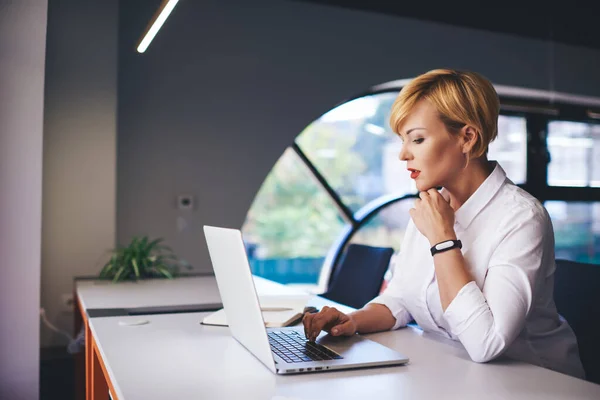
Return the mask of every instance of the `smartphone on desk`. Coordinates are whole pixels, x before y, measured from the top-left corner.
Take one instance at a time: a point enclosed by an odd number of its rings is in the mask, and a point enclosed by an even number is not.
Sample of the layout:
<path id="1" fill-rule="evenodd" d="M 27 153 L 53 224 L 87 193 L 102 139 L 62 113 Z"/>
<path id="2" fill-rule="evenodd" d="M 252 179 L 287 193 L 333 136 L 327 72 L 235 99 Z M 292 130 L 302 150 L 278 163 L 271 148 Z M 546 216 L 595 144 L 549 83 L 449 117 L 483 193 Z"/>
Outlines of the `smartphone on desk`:
<path id="1" fill-rule="evenodd" d="M 319 312 L 320 310 L 313 306 L 305 306 L 302 314 L 298 316 L 299 317 L 287 326 L 293 326 L 301 322 L 303 318 L 305 313 L 308 312 L 312 314 Z"/>

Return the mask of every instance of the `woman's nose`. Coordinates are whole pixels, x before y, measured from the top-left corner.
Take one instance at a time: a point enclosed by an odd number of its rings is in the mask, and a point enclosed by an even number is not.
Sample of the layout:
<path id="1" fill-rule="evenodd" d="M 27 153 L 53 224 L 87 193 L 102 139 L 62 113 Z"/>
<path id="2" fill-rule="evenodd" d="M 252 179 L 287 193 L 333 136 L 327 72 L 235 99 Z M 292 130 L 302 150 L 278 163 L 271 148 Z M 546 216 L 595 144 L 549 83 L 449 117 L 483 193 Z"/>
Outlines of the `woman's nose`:
<path id="1" fill-rule="evenodd" d="M 405 145 L 402 145 L 399 155 L 399 159 L 402 161 L 407 161 L 409 160 L 411 156 Z"/>

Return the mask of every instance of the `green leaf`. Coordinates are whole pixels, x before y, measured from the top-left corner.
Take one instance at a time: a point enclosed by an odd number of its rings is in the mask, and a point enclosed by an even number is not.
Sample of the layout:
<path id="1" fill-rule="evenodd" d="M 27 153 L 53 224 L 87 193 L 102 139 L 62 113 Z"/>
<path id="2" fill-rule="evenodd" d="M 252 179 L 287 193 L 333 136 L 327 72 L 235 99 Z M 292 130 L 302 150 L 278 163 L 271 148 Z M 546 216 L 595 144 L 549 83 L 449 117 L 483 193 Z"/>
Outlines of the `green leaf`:
<path id="1" fill-rule="evenodd" d="M 115 275 L 113 279 L 113 282 L 117 282 L 119 279 L 119 278 L 125 270 L 125 265 L 121 266 Z"/>
<path id="2" fill-rule="evenodd" d="M 160 266 L 162 267 L 157 267 L 157 270 L 165 276 L 170 279 L 173 279 L 173 277 L 169 272 L 164 266 Z"/>
<path id="3" fill-rule="evenodd" d="M 141 275 L 146 276 L 148 275 L 148 269 L 149 265 L 148 264 L 148 257 L 145 257 L 140 259 L 140 263 L 139 268 L 140 266 L 140 271 Z"/>
<path id="4" fill-rule="evenodd" d="M 103 269 L 103 271 L 106 273 L 104 274 L 109 274 L 112 269 L 117 265 L 117 257 L 114 255 L 113 255 L 110 260 L 106 263 Z"/>
<path id="5" fill-rule="evenodd" d="M 130 262 L 131 258 L 131 254 L 129 251 L 124 254 L 122 264 L 123 268 L 128 269 L 129 267 Z"/>
<path id="6" fill-rule="evenodd" d="M 135 258 L 133 258 L 132 261 L 132 263 L 134 271 L 136 278 L 139 278 L 140 276 L 140 274 L 137 262 Z"/>
<path id="7" fill-rule="evenodd" d="M 100 277 L 109 277 L 112 270 L 117 264 L 117 258 L 115 254 L 113 254 L 113 255 L 109 261 L 104 265 L 100 273 Z"/>

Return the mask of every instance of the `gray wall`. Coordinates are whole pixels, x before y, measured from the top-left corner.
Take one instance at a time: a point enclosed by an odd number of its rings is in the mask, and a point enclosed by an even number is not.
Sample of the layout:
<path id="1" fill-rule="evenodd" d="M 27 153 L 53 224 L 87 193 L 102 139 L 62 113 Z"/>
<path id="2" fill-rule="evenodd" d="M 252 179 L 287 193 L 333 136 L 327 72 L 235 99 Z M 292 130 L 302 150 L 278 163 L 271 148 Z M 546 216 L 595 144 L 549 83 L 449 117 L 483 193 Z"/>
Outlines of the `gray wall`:
<path id="1" fill-rule="evenodd" d="M 95 275 L 101 267 L 100 263 L 106 259 L 105 251 L 115 245 L 116 183 L 117 44 L 118 40 L 118 0 L 53 0 L 49 2 L 44 131 L 42 271 L 41 305 L 46 310 L 49 320 L 62 329 L 73 332 L 73 312 L 63 311 L 61 296 L 73 294 L 73 276 Z M 58 335 L 42 325 L 42 346 L 62 345 L 67 342 L 64 336 Z"/>
<path id="2" fill-rule="evenodd" d="M 211 271 L 201 227 L 203 223 L 240 227 L 262 181 L 284 149 L 306 125 L 338 103 L 379 83 L 415 76 L 433 68 L 446 67 L 470 69 L 480 72 L 499 84 L 600 96 L 600 52 L 559 45 L 554 46 L 542 41 L 356 11 L 282 0 L 180 2 L 146 54 L 134 53 L 135 43 L 153 11 L 144 0 L 131 0 L 121 3 L 119 85 L 117 240 L 126 243 L 134 233 L 165 237 L 179 255 L 189 260 L 197 271 Z M 176 209 L 175 197 L 183 192 L 196 195 L 196 209 L 188 214 Z M 177 219 L 182 217 L 188 225 L 184 230 L 178 230 Z"/>
<path id="3" fill-rule="evenodd" d="M 26 400 L 39 398 L 39 325 L 42 189 L 42 171 L 44 67 L 46 35 L 47 1 L 37 0 L 22 1 L 0 0 L 0 272 L 0 393 L 0 399 Z"/>

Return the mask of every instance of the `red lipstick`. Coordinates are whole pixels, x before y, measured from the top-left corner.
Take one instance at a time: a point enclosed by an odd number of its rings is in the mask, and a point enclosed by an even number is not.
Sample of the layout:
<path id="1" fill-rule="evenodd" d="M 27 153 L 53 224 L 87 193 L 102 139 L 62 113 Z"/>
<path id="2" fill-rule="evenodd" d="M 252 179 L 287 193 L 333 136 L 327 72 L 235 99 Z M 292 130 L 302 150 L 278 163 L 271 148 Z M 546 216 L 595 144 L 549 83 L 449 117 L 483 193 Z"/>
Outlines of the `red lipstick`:
<path id="1" fill-rule="evenodd" d="M 419 176 L 420 172 L 420 171 L 414 169 L 408 168 L 408 172 L 409 170 L 411 173 L 410 177 L 412 178 L 410 179 L 415 179 Z"/>

